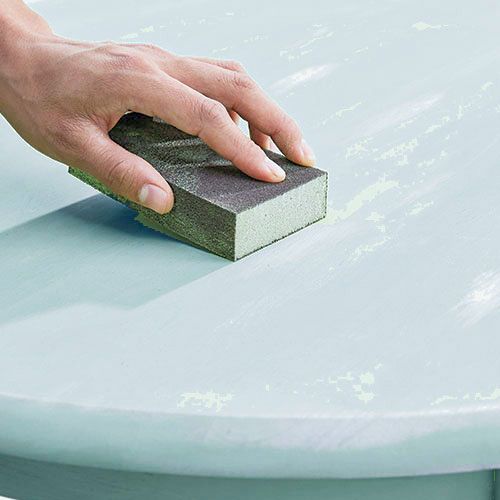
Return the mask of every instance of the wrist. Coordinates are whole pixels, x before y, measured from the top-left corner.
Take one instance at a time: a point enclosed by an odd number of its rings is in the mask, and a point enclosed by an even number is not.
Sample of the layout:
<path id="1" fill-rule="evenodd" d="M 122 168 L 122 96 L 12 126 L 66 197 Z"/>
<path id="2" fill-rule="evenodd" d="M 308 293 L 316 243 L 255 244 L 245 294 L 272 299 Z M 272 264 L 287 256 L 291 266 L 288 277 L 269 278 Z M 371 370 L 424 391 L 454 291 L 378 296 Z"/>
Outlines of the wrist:
<path id="1" fill-rule="evenodd" d="M 29 46 L 33 46 L 37 39 L 41 37 L 53 36 L 52 30 L 43 18 L 29 8 L 20 0 L 0 0 L 2 4 L 0 11 L 0 78 L 3 69 L 11 65 Z"/>
<path id="2" fill-rule="evenodd" d="M 4 44 L 8 44 L 15 40 L 16 35 L 24 38 L 30 35 L 43 34 L 48 35 L 53 33 L 46 21 L 39 15 L 28 7 L 20 0 L 2 0 L 2 7 L 0 10 L 0 50 L 2 50 Z"/>
<path id="3" fill-rule="evenodd" d="M 24 5 L 20 0 L 0 0 L 4 3 L 0 12 L 0 113 L 2 113 L 12 95 L 13 91 L 18 85 L 26 71 L 31 67 L 31 58 L 35 48 L 44 40 L 54 37 L 48 25 L 40 16 Z"/>

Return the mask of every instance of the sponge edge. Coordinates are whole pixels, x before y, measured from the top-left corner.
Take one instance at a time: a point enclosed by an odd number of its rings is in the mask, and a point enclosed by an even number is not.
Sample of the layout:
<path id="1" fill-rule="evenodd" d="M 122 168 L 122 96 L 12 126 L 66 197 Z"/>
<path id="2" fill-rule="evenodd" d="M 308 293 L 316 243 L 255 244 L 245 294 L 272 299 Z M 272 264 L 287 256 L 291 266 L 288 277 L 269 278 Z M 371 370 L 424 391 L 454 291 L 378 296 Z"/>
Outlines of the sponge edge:
<path id="1" fill-rule="evenodd" d="M 264 152 L 285 170 L 287 177 L 282 183 L 275 184 L 258 181 L 243 174 L 228 161 L 221 157 L 197 138 L 184 133 L 172 126 L 137 113 L 131 113 L 124 116 L 110 133 L 111 138 L 126 149 L 142 157 L 153 165 L 172 187 L 175 197 L 174 207 L 170 213 L 162 215 L 115 194 L 91 175 L 71 167 L 68 172 L 109 196 L 138 211 L 137 220 L 148 227 L 231 260 L 239 259 L 321 219 L 326 216 L 327 173 L 318 169 L 301 167 L 289 161 L 281 155 L 268 151 Z"/>
<path id="2" fill-rule="evenodd" d="M 236 228 L 234 258 L 236 260 L 295 232 L 325 217 L 326 209 L 327 175 L 316 178 L 277 197 L 262 203 L 252 209 L 239 213 L 236 218 Z"/>

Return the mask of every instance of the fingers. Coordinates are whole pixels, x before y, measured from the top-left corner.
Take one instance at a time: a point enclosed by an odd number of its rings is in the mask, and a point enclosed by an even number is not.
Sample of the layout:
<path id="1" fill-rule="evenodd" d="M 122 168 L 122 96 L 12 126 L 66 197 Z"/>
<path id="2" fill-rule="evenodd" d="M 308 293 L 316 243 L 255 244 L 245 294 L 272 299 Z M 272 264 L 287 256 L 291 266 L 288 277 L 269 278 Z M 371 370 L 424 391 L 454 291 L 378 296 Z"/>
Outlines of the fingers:
<path id="1" fill-rule="evenodd" d="M 210 64 L 232 71 L 236 71 L 240 73 L 246 73 L 242 65 L 234 61 L 221 60 L 203 57 L 189 57 L 191 59 Z M 263 149 L 272 149 L 272 142 L 270 137 L 259 130 L 256 126 L 251 123 L 248 123 L 249 132 L 252 140 Z M 233 109 L 231 112 L 239 116 Z"/>
<path id="2" fill-rule="evenodd" d="M 314 154 L 303 138 L 298 125 L 246 74 L 238 63 L 227 62 L 223 65 L 217 65 L 193 58 L 179 58 L 171 71 L 171 75 L 205 95 L 224 104 L 227 108 L 232 109 L 251 124 L 251 136 L 261 143 L 265 141 L 264 135 L 270 136 L 283 153 L 292 161 L 307 166 L 312 166 L 315 162 Z M 228 65 L 238 70 L 227 69 Z"/>
<path id="3" fill-rule="evenodd" d="M 281 182 L 285 177 L 285 173 L 277 164 L 270 160 L 260 148 L 241 131 L 231 118 L 225 106 L 217 101 L 206 97 L 192 88 L 173 78 L 161 72 L 152 79 L 147 76 L 135 78 L 133 82 L 128 82 L 134 87 L 129 89 L 129 95 L 135 96 L 128 106 L 132 110 L 152 116 L 156 116 L 189 134 L 198 136 L 210 147 L 222 156 L 230 161 L 243 172 L 257 179 L 270 182 Z"/>
<path id="4" fill-rule="evenodd" d="M 178 58 L 169 52 L 155 45 L 149 44 L 134 44 L 126 43 L 124 44 L 119 44 L 119 45 L 128 49 L 132 47 L 141 51 L 141 53 L 146 52 L 149 57 L 153 57 L 155 61 L 159 61 L 163 65 L 168 62 L 172 63 L 172 62 Z M 228 109 L 227 110 L 232 120 L 238 125 L 240 117 L 234 110 Z"/>
<path id="5" fill-rule="evenodd" d="M 238 114 L 235 111 L 228 109 L 228 112 L 231 118 L 236 125 L 238 125 L 240 118 Z"/>
<path id="6" fill-rule="evenodd" d="M 172 190 L 163 177 L 147 162 L 141 158 L 129 152 L 111 140 L 106 133 L 100 130 L 92 130 L 81 144 L 82 153 L 77 157 L 85 159 L 72 162 L 73 165 L 89 173 L 95 177 L 113 192 L 130 200 L 161 214 L 169 212 L 173 208 L 174 196 Z"/>
<path id="7" fill-rule="evenodd" d="M 249 125 L 250 138 L 259 146 L 264 149 L 271 149 L 271 138 L 267 135 L 262 132 L 258 129 L 250 124 Z"/>

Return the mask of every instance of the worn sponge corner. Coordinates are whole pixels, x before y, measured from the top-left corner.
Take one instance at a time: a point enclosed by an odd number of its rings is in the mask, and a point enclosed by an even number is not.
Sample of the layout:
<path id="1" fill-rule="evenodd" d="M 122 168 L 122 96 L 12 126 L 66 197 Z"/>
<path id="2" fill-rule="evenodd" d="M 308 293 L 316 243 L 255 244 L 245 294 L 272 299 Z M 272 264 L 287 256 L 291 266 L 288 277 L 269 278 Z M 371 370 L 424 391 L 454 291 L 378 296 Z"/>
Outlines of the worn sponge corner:
<path id="1" fill-rule="evenodd" d="M 221 157 L 199 139 L 184 133 L 172 126 L 137 113 L 131 113 L 124 116 L 110 132 L 111 138 L 117 143 L 151 163 L 172 187 L 175 197 L 174 207 L 170 213 L 161 215 L 112 193 L 95 178 L 84 172 L 70 167 L 69 172 L 102 192 L 139 211 L 138 220 L 149 227 L 160 231 L 231 260 L 236 260 L 249 254 L 313 223 L 326 215 L 327 173 L 318 169 L 301 167 L 289 161 L 281 155 L 266 150 L 267 155 L 284 169 L 287 175 L 283 182 L 276 184 L 263 182 L 253 179 L 242 173 L 230 162 Z"/>

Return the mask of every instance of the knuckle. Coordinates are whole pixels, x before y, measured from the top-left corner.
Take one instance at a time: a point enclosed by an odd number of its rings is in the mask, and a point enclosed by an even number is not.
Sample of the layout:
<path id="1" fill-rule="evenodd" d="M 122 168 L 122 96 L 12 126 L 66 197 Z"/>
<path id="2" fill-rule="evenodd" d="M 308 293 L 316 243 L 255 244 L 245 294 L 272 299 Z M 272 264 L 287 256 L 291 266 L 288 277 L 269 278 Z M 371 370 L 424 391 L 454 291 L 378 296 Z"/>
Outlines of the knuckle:
<path id="1" fill-rule="evenodd" d="M 244 67 L 240 62 L 233 60 L 224 61 L 227 68 L 233 71 L 240 73 L 246 73 L 246 71 Z"/>
<path id="2" fill-rule="evenodd" d="M 142 49 L 151 51 L 155 52 L 162 51 L 162 49 L 158 46 L 154 44 L 148 43 L 140 43 L 142 44 L 137 44 L 136 47 L 138 47 Z"/>
<path id="3" fill-rule="evenodd" d="M 104 182 L 111 190 L 123 195 L 126 195 L 131 192 L 136 180 L 135 170 L 132 165 L 128 164 L 125 159 L 119 159 L 112 162 L 106 172 Z"/>
<path id="4" fill-rule="evenodd" d="M 200 105 L 199 113 L 201 118 L 202 123 L 209 122 L 211 126 L 220 127 L 224 125 L 227 121 L 227 111 L 224 105 L 218 101 L 210 99 L 204 99 Z"/>
<path id="5" fill-rule="evenodd" d="M 234 86 L 239 90 L 253 90 L 256 86 L 256 84 L 252 78 L 245 73 L 233 72 L 231 77 L 233 86 Z"/>
<path id="6" fill-rule="evenodd" d="M 281 114 L 277 120 L 276 128 L 275 133 L 282 133 L 284 132 L 290 135 L 295 135 L 298 130 L 298 125 L 295 120 L 285 113 L 281 113 Z"/>
<path id="7" fill-rule="evenodd" d="M 147 57 L 131 46 L 105 43 L 99 46 L 97 50 L 102 53 L 112 74 L 115 73 L 134 71 L 139 71 L 149 69 L 152 65 Z"/>
<path id="8" fill-rule="evenodd" d="M 117 52 L 112 55 L 112 64 L 115 69 L 128 71 L 129 70 L 135 70 L 142 66 L 142 62 L 141 58 L 134 54 L 127 51 L 121 53 Z"/>
<path id="9" fill-rule="evenodd" d="M 52 144 L 60 151 L 71 151 L 77 148 L 80 127 L 76 122 L 69 120 L 53 119 L 52 125 L 48 125 L 47 128 Z"/>
<path id="10" fill-rule="evenodd" d="M 260 151 L 258 147 L 254 147 L 251 141 L 247 140 L 242 140 L 234 144 L 232 157 L 230 161 L 237 166 L 251 158 L 255 158 Z"/>
<path id="11" fill-rule="evenodd" d="M 146 52 L 162 58 L 163 59 L 169 59 L 174 57 L 172 53 L 154 44 L 148 43 L 144 43 L 146 44 L 138 44 L 135 46 L 139 48 L 144 52 Z"/>

